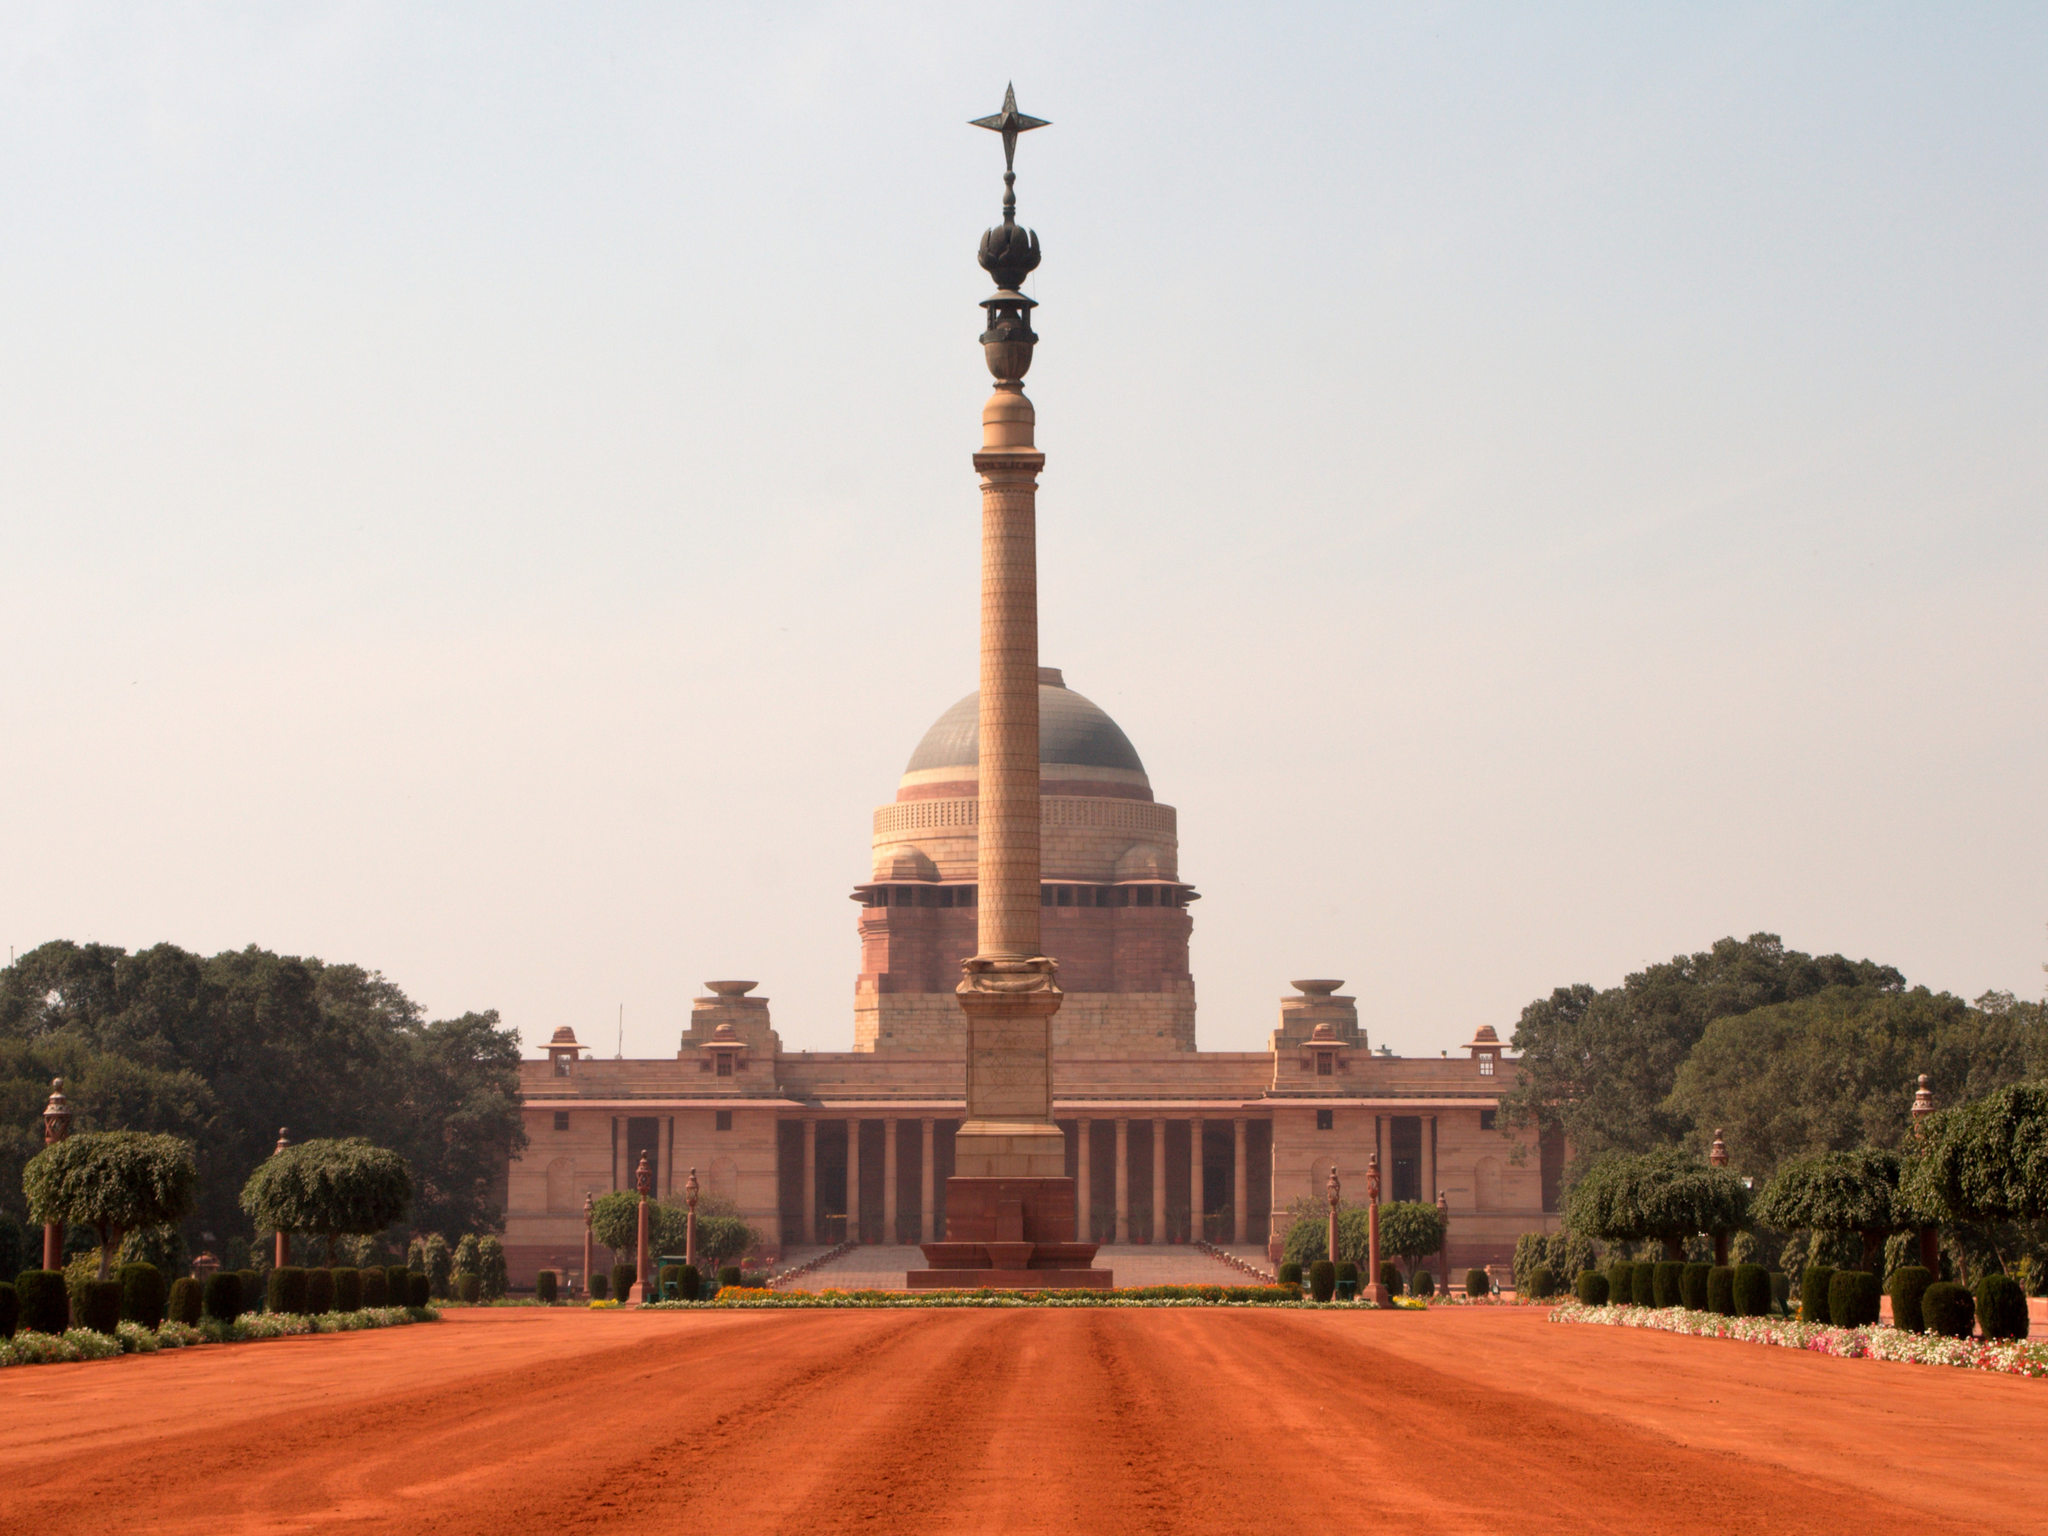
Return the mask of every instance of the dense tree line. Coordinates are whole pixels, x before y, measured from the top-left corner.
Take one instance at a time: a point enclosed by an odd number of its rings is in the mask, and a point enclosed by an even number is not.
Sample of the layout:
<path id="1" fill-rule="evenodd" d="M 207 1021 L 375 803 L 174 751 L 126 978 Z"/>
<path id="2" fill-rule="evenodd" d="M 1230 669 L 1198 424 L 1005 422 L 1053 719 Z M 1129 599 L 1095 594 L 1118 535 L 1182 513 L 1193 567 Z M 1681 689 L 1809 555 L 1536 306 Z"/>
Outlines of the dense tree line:
<path id="1" fill-rule="evenodd" d="M 77 1131 L 118 1130 L 172 1134 L 192 1144 L 198 1171 L 197 1196 L 185 1225 L 188 1242 L 254 1235 L 239 1196 L 285 1125 L 295 1139 L 362 1137 L 402 1155 L 414 1178 L 409 1224 L 422 1230 L 488 1230 L 502 1223 L 499 1191 L 507 1157 L 525 1144 L 518 1111 L 516 1035 L 491 1010 L 433 1022 L 398 987 L 373 971 L 251 948 L 204 957 L 166 943 L 131 954 L 117 947 L 57 941 L 29 951 L 0 973 L 0 1213 L 25 1218 L 22 1167 L 40 1148 L 40 1115 L 53 1077 L 64 1077 Z"/>

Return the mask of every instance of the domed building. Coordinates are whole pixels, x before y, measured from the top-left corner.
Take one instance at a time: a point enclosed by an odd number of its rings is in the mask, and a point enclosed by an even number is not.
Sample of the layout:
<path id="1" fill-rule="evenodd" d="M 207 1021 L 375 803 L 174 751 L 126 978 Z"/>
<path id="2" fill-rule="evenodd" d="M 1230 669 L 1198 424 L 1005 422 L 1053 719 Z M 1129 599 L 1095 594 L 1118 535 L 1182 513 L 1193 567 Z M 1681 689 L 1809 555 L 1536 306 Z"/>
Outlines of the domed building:
<path id="1" fill-rule="evenodd" d="M 1058 668 L 1039 669 L 1042 914 L 1045 951 L 1057 961 L 1065 1000 L 1054 1020 L 1054 1048 L 1063 1055 L 1195 1050 L 1195 997 L 1188 959 L 1194 889 L 1179 878 L 1176 813 L 1155 799 L 1144 765 L 1126 734 L 1103 709 L 1067 686 Z M 968 694 L 938 718 L 911 755 L 893 801 L 874 813 L 872 879 L 853 892 L 860 905 L 861 970 L 856 982 L 855 1047 L 859 1051 L 958 1053 L 963 1019 L 955 994 L 961 959 L 975 949 L 979 694 Z"/>

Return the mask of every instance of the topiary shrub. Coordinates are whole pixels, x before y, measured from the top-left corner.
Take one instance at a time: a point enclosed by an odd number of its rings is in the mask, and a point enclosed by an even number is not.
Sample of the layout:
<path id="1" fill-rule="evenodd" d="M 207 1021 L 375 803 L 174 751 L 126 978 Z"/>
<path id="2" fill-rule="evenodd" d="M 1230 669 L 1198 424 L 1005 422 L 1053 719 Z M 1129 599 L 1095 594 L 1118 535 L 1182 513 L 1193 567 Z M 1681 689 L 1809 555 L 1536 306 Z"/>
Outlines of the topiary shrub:
<path id="1" fill-rule="evenodd" d="M 1411 1285 L 1411 1295 L 1424 1298 L 1433 1295 L 1435 1288 L 1434 1278 L 1430 1271 L 1425 1269 L 1417 1271 Z"/>
<path id="2" fill-rule="evenodd" d="M 1534 1300 L 1545 1300 L 1554 1297 L 1559 1289 L 1557 1274 L 1546 1264 L 1538 1264 L 1528 1273 L 1529 1297 Z M 1605 1277 L 1601 1276 L 1601 1292 L 1603 1303 L 1607 1293 Z M 1597 1271 L 1582 1271 L 1581 1274 L 1597 1274 Z"/>
<path id="3" fill-rule="evenodd" d="M 408 1304 L 411 1289 L 410 1280 L 412 1272 L 402 1265 L 385 1267 L 387 1306 L 404 1306 Z"/>
<path id="4" fill-rule="evenodd" d="M 1983 1335 L 1988 1339 L 2016 1339 L 2028 1337 L 2029 1315 L 2024 1289 L 2013 1277 L 2002 1273 L 1991 1273 L 1980 1280 L 1975 1291 L 1975 1310 Z"/>
<path id="5" fill-rule="evenodd" d="M 1968 1338 L 1973 1330 L 1975 1319 L 1975 1303 L 1968 1289 L 1957 1283 L 1936 1281 L 1927 1286 L 1921 1297 L 1921 1314 L 1927 1332 L 1958 1338 Z"/>
<path id="6" fill-rule="evenodd" d="M 118 1273 L 121 1292 L 120 1318 L 153 1330 L 161 1324 L 165 1317 L 168 1287 L 162 1273 L 154 1264 L 138 1263 L 125 1264 Z"/>
<path id="7" fill-rule="evenodd" d="M 601 1272 L 590 1274 L 588 1281 L 591 1301 L 601 1301 L 607 1299 L 609 1292 L 608 1276 Z"/>
<path id="8" fill-rule="evenodd" d="M 680 1298 L 687 1301 L 695 1301 L 701 1298 L 703 1287 L 702 1277 L 695 1265 L 687 1264 L 682 1267 L 679 1288 Z"/>
<path id="9" fill-rule="evenodd" d="M 1631 1287 L 1633 1304 L 1648 1308 L 1656 1305 L 1655 1291 L 1656 1263 L 1649 1261 L 1638 1261 L 1631 1268 Z"/>
<path id="10" fill-rule="evenodd" d="M 407 1278 L 408 1290 L 408 1305 L 414 1308 L 424 1308 L 430 1304 L 432 1297 L 432 1282 L 430 1276 L 422 1272 L 408 1272 Z"/>
<path id="11" fill-rule="evenodd" d="M 1337 1279 L 1340 1285 L 1349 1282 L 1355 1289 L 1360 1277 L 1359 1265 L 1351 1261 L 1341 1260 L 1337 1264 Z"/>
<path id="12" fill-rule="evenodd" d="M 1707 1293 L 1708 1302 L 1706 1310 L 1714 1315 L 1735 1316 L 1734 1287 L 1734 1270 L 1732 1266 L 1710 1266 Z"/>
<path id="13" fill-rule="evenodd" d="M 1303 1281 L 1302 1264 L 1292 1261 L 1285 1261 L 1279 1265 L 1276 1275 L 1277 1283 L 1300 1285 Z"/>
<path id="14" fill-rule="evenodd" d="M 544 1305 L 553 1305 L 557 1302 L 558 1288 L 558 1279 L 555 1271 L 547 1268 L 539 1271 L 536 1277 L 536 1299 Z"/>
<path id="15" fill-rule="evenodd" d="M 353 1268 L 341 1267 L 331 1270 L 334 1292 L 334 1310 L 345 1313 L 360 1310 L 362 1303 L 361 1273 Z"/>
<path id="16" fill-rule="evenodd" d="M 334 1271 L 329 1268 L 318 1268 L 305 1271 L 306 1312 L 313 1314 L 323 1314 L 335 1311 Z"/>
<path id="17" fill-rule="evenodd" d="M 1465 1280 L 1466 1293 L 1468 1297 L 1485 1297 L 1491 1293 L 1491 1279 L 1484 1269 L 1474 1268 L 1468 1270 Z"/>
<path id="18" fill-rule="evenodd" d="M 12 1282 L 0 1282 L 0 1340 L 12 1339 L 19 1320 L 19 1309 L 18 1294 Z"/>
<path id="19" fill-rule="evenodd" d="M 241 1283 L 242 1313 L 262 1311 L 264 1288 L 260 1278 L 255 1270 L 244 1268 L 236 1272 Z"/>
<path id="20" fill-rule="evenodd" d="M 380 1267 L 367 1267 L 356 1270 L 360 1303 L 363 1308 L 381 1308 L 389 1303 L 388 1283 L 385 1271 Z"/>
<path id="21" fill-rule="evenodd" d="M 718 1280 L 721 1287 L 730 1286 L 738 1286 L 741 1282 L 741 1269 L 737 1266 L 723 1266 L 718 1273 Z"/>
<path id="22" fill-rule="evenodd" d="M 223 1270 L 209 1277 L 205 1282 L 204 1295 L 204 1313 L 207 1318 L 224 1323 L 233 1322 L 243 1312 L 241 1276 L 239 1272 Z"/>
<path id="23" fill-rule="evenodd" d="M 1328 1302 L 1334 1296 L 1336 1277 L 1336 1266 L 1326 1258 L 1312 1262 L 1308 1268 L 1310 1298 L 1318 1302 Z"/>
<path id="24" fill-rule="evenodd" d="M 1686 1267 L 1681 1261 L 1659 1261 L 1653 1265 L 1653 1304 L 1659 1308 L 1674 1308 L 1682 1305 L 1683 1298 L 1681 1289 L 1683 1274 Z"/>
<path id="25" fill-rule="evenodd" d="M 170 1288 L 168 1303 L 169 1319 L 190 1327 L 197 1327 L 203 1315 L 203 1290 L 200 1280 L 187 1275 L 174 1281 Z"/>
<path id="26" fill-rule="evenodd" d="M 1616 1261 L 1609 1266 L 1608 1275 L 1611 1303 L 1617 1305 L 1632 1305 L 1634 1264 L 1629 1261 Z"/>
<path id="27" fill-rule="evenodd" d="M 1924 1292 L 1934 1279 L 1930 1271 L 1919 1265 L 1906 1265 L 1894 1270 L 1887 1285 L 1887 1292 L 1892 1302 L 1892 1326 L 1907 1331 L 1924 1331 L 1925 1326 L 1921 1313 L 1921 1303 Z"/>
<path id="28" fill-rule="evenodd" d="M 1575 1283 L 1576 1293 L 1579 1301 L 1588 1306 L 1601 1306 L 1607 1303 L 1609 1292 L 1609 1284 L 1607 1276 L 1596 1270 L 1585 1270 L 1580 1273 Z"/>
<path id="29" fill-rule="evenodd" d="M 1828 1297 L 1830 1320 L 1834 1326 L 1846 1328 L 1874 1326 L 1879 1321 L 1881 1289 L 1876 1275 L 1867 1271 L 1835 1270 L 1830 1279 Z"/>
<path id="30" fill-rule="evenodd" d="M 120 1280 L 88 1280 L 79 1288 L 77 1312 L 73 1325 L 112 1337 L 117 1335 L 121 1319 L 122 1287 Z"/>
<path id="31" fill-rule="evenodd" d="M 1750 1263 L 1733 1266 L 1732 1298 L 1736 1316 L 1769 1316 L 1772 1306 L 1772 1290 L 1770 1272 L 1762 1265 Z"/>
<path id="32" fill-rule="evenodd" d="M 1680 1305 L 1692 1310 L 1705 1312 L 1708 1308 L 1708 1286 L 1712 1265 L 1707 1263 L 1689 1263 L 1684 1265 L 1680 1282 Z"/>
<path id="33" fill-rule="evenodd" d="M 1830 1283 L 1834 1271 L 1831 1266 L 1809 1265 L 1802 1272 L 1800 1290 L 1800 1320 L 1811 1323 L 1829 1324 L 1831 1319 Z"/>
<path id="34" fill-rule="evenodd" d="M 465 1305 L 474 1305 L 478 1303 L 481 1295 L 481 1277 L 475 1273 L 464 1272 L 454 1274 L 452 1281 L 456 1301 Z M 603 1281 L 601 1275 L 598 1280 Z"/>
<path id="35" fill-rule="evenodd" d="M 266 1296 L 267 1310 L 274 1314 L 305 1314 L 308 1309 L 308 1277 L 305 1268 L 297 1266 L 283 1266 L 272 1270 L 269 1275 Z"/>
<path id="36" fill-rule="evenodd" d="M 1404 1294 L 1404 1285 L 1398 1266 L 1393 1260 L 1383 1259 L 1380 1266 L 1379 1282 L 1393 1297 Z"/>
<path id="37" fill-rule="evenodd" d="M 629 1299 L 631 1290 L 637 1279 L 637 1268 L 634 1262 L 623 1262 L 612 1265 L 610 1276 L 612 1294 L 622 1302 Z M 737 1284 L 738 1270 L 734 1269 L 731 1284 Z"/>

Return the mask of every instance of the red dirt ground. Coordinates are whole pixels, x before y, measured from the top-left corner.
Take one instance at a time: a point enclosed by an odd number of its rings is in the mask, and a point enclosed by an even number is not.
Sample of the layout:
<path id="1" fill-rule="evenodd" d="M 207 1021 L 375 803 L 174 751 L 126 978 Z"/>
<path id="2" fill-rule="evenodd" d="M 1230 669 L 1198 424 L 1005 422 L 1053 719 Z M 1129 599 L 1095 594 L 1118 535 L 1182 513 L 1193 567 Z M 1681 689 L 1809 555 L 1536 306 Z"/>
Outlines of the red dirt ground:
<path id="1" fill-rule="evenodd" d="M 527 1310 L 451 1311 L 445 1324 L 0 1372 L 0 1529 L 10 1532 L 575 1532 L 1264 1532 L 1312 1529 L 1565 1533 L 2048 1532 L 2048 1383 L 1616 1329 L 1547 1324 L 1537 1309 L 1468 1309 L 1387 1315 L 1248 1311 L 892 1311 L 634 1314 Z"/>

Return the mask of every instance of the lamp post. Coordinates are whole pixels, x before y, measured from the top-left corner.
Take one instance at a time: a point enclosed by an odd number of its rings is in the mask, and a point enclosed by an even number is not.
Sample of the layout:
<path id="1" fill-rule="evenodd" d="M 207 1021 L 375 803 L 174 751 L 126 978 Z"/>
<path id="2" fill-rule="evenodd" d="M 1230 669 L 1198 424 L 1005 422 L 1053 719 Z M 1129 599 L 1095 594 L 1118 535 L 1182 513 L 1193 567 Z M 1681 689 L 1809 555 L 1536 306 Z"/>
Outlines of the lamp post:
<path id="1" fill-rule="evenodd" d="M 649 1260 L 649 1220 L 650 1198 L 653 1186 L 653 1173 L 647 1154 L 643 1152 L 635 1174 L 635 1188 L 639 1194 L 635 1281 L 630 1293 L 630 1302 L 634 1305 L 643 1305 L 651 1293 L 648 1277 Z"/>
<path id="2" fill-rule="evenodd" d="M 62 1078 L 53 1078 L 51 1085 L 51 1093 L 42 1116 L 44 1146 L 48 1148 L 67 1138 L 73 1117 L 62 1090 Z M 61 1270 L 63 1266 L 62 1255 L 65 1228 L 62 1221 L 46 1223 L 44 1230 L 43 1269 L 48 1270 Z"/>
<path id="3" fill-rule="evenodd" d="M 1450 1293 L 1450 1277 L 1448 1261 L 1448 1229 L 1449 1215 L 1446 1191 L 1439 1189 L 1435 1203 L 1439 1214 L 1441 1235 L 1439 1253 L 1439 1264 L 1443 1271 L 1441 1290 L 1446 1297 Z"/>
<path id="4" fill-rule="evenodd" d="M 593 1257 L 594 1192 L 587 1190 L 584 1206 L 585 1229 L 583 1251 L 583 1265 L 584 1287 L 586 1302 L 593 1299 L 591 1284 Z"/>
<path id="5" fill-rule="evenodd" d="M 1911 1122 L 1916 1151 L 1924 1154 L 1927 1135 L 1926 1123 L 1935 1108 L 1929 1085 L 1928 1075 L 1918 1074 L 1917 1086 L 1910 1109 Z M 1920 1258 L 1922 1266 L 1939 1278 L 1939 1236 L 1937 1226 L 1923 1226 L 1919 1233 Z"/>
<path id="6" fill-rule="evenodd" d="M 1379 1210 L 1381 1187 L 1378 1152 L 1369 1155 L 1367 1179 L 1368 1211 L 1368 1260 L 1370 1273 L 1365 1293 L 1374 1304 L 1381 1307 L 1390 1306 L 1392 1298 L 1389 1290 L 1381 1281 Z"/>
<path id="7" fill-rule="evenodd" d="M 693 1268 L 697 1265 L 697 1210 L 700 1188 L 695 1168 L 691 1166 L 684 1187 L 686 1210 L 686 1264 Z"/>
<path id="8" fill-rule="evenodd" d="M 290 1265 L 290 1240 L 288 1234 L 281 1226 L 275 1234 L 274 1267 L 281 1269 Z M 272 1153 L 273 1157 L 283 1153 L 289 1146 L 287 1127 L 279 1127 L 278 1139 Z"/>
<path id="9" fill-rule="evenodd" d="M 1338 1260 L 1339 1249 L 1338 1226 L 1338 1211 L 1341 1193 L 1341 1183 L 1337 1169 L 1333 1161 L 1326 1185 L 1326 1199 L 1328 1211 L 1327 1224 L 1327 1258 L 1334 1265 Z"/>
<path id="10" fill-rule="evenodd" d="M 1717 1128 L 1709 1151 L 1708 1160 L 1711 1167 L 1725 1170 L 1729 1159 L 1722 1128 Z M 1717 1228 L 1713 1234 L 1713 1261 L 1716 1266 L 1725 1267 L 1728 1263 L 1728 1232 L 1722 1228 Z"/>

